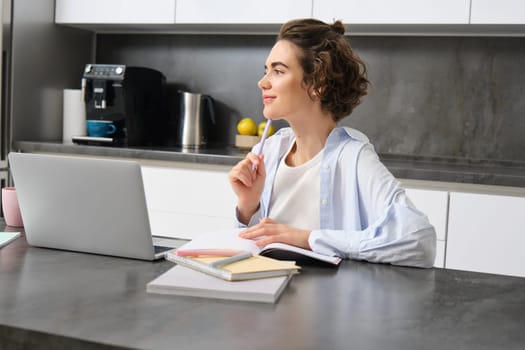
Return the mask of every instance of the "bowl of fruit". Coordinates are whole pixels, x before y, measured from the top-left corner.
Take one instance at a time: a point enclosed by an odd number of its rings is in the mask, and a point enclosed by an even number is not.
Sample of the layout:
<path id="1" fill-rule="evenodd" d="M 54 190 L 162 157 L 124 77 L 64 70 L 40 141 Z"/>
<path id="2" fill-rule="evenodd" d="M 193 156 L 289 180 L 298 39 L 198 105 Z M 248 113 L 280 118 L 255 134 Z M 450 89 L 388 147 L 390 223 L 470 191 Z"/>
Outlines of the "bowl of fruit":
<path id="1" fill-rule="evenodd" d="M 250 149 L 259 142 L 266 126 L 266 120 L 258 124 L 251 118 L 243 118 L 238 122 L 237 127 L 237 132 L 235 142 L 235 146 L 241 148 Z M 268 131 L 268 137 L 275 133 L 275 128 L 271 124 Z"/>

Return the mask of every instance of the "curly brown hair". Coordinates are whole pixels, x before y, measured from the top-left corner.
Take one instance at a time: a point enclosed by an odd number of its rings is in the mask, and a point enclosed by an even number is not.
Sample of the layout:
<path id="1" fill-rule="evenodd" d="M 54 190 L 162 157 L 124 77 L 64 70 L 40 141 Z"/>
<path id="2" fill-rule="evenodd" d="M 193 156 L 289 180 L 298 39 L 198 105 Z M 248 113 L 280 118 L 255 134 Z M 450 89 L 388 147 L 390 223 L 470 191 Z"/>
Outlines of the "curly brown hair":
<path id="1" fill-rule="evenodd" d="M 304 73 L 303 81 L 307 87 L 311 98 L 313 93 L 320 98 L 322 109 L 331 113 L 336 122 L 351 114 L 355 107 L 360 104 L 362 97 L 367 94 L 368 82 L 365 63 L 354 53 L 349 43 L 344 37 L 345 28 L 341 21 L 336 21 L 331 25 L 315 19 L 297 19 L 285 23 L 281 28 L 277 40 L 285 40 L 291 42 L 301 49 L 299 61 Z"/>

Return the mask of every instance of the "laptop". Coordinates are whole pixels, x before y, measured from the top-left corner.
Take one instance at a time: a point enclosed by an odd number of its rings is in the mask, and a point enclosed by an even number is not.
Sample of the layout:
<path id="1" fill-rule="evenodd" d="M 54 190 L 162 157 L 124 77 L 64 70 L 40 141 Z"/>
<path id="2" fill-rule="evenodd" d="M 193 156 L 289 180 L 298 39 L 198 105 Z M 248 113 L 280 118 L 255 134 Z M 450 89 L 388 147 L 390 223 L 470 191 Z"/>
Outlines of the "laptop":
<path id="1" fill-rule="evenodd" d="M 157 247 L 153 244 L 140 165 L 133 161 L 108 159 L 84 158 L 72 156 L 19 153 L 12 152 L 8 156 L 11 171 L 16 189 L 27 241 L 32 246 L 147 260 L 162 259 L 171 246 Z"/>

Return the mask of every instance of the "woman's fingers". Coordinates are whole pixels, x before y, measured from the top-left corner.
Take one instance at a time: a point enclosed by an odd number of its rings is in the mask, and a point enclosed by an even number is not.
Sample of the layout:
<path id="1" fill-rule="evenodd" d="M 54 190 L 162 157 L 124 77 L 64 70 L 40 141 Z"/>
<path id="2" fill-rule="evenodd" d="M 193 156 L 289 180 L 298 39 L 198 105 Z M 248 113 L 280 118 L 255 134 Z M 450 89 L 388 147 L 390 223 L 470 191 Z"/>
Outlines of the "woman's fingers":
<path id="1" fill-rule="evenodd" d="M 261 247 L 274 242 L 280 242 L 293 245 L 307 249 L 310 249 L 308 238 L 310 234 L 310 230 L 305 230 L 292 227 L 277 222 L 269 218 L 264 218 L 257 224 L 242 231 L 238 236 L 242 238 L 254 240 L 257 245 Z"/>
<path id="2" fill-rule="evenodd" d="M 252 239 L 256 239 L 260 237 L 279 234 L 279 229 L 278 231 L 279 224 L 272 220 L 268 218 L 263 218 L 259 223 L 242 231 L 239 235 L 241 238 Z"/>
<path id="3" fill-rule="evenodd" d="M 229 174 L 230 182 L 240 182 L 246 186 L 251 187 L 255 178 L 255 172 L 251 170 L 251 163 L 249 159 L 245 159 L 240 162 L 231 170 Z"/>
<path id="4" fill-rule="evenodd" d="M 259 156 L 251 152 L 246 155 L 246 158 L 241 161 L 231 170 L 229 174 L 230 182 L 238 181 L 245 185 L 251 187 L 257 176 L 265 176 L 265 171 L 263 159 L 263 155 Z"/>

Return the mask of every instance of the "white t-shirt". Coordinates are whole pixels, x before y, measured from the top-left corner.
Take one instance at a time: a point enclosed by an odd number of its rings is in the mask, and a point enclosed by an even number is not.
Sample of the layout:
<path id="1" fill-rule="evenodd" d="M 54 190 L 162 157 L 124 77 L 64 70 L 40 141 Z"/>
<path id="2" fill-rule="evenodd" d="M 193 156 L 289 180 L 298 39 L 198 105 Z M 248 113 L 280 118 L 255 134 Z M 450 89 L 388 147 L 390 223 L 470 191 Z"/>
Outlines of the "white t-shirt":
<path id="1" fill-rule="evenodd" d="M 281 160 L 276 173 L 269 209 L 269 217 L 277 222 L 301 229 L 312 230 L 320 229 L 320 175 L 319 173 L 323 150 L 321 151 L 313 158 L 307 162 L 296 167 L 291 167 L 286 164 L 285 160 L 291 149 L 295 143 L 292 141 L 292 145 L 286 154 Z"/>

